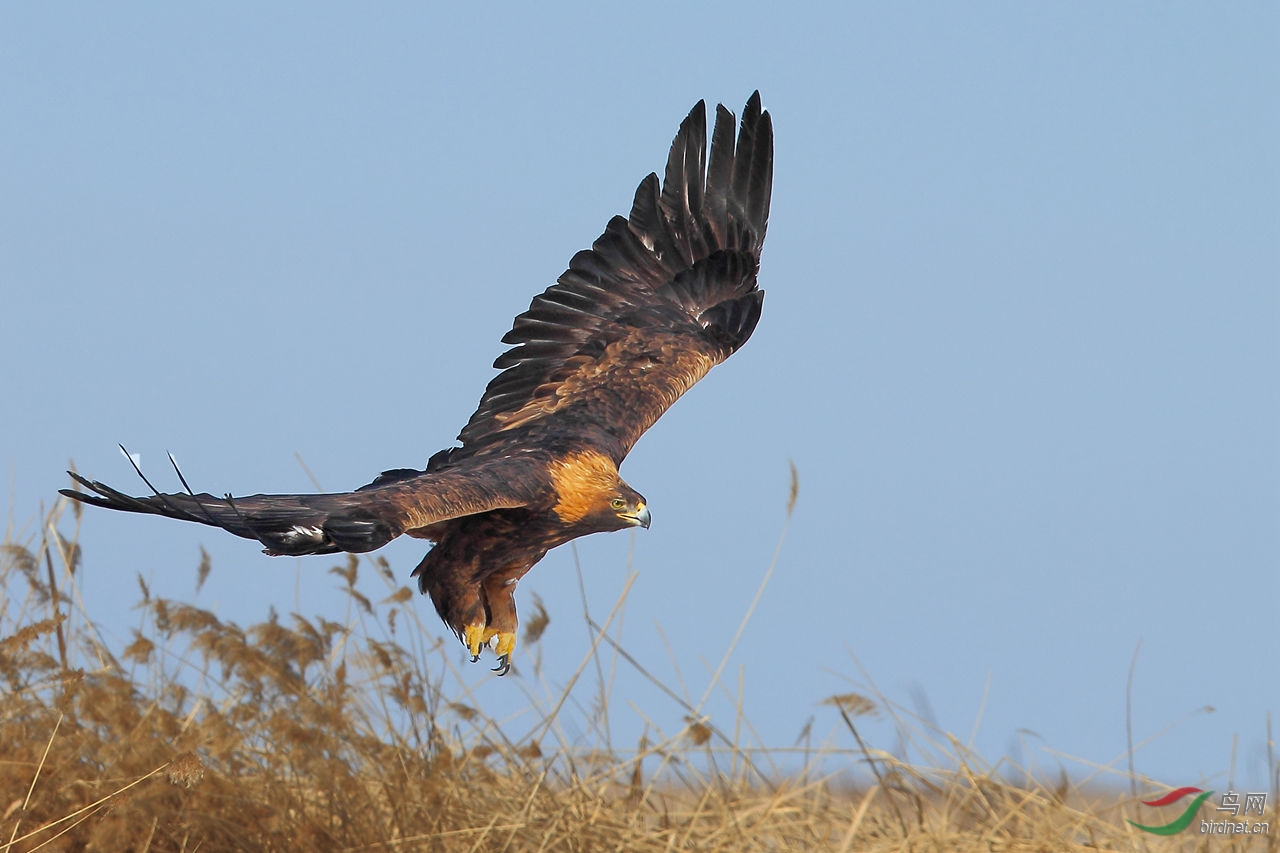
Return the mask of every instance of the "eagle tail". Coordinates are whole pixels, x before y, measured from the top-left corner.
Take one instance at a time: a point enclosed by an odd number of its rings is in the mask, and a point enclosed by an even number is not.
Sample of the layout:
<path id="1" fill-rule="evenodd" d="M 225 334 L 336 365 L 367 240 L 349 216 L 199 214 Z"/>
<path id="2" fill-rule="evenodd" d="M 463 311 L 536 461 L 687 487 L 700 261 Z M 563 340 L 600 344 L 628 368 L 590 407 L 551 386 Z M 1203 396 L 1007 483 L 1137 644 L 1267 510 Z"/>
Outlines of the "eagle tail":
<path id="1" fill-rule="evenodd" d="M 139 475 L 153 492 L 151 496 L 137 497 L 126 494 L 102 483 L 68 472 L 87 491 L 59 490 L 62 495 L 84 503 L 116 510 L 158 515 L 217 527 L 241 537 L 260 541 L 268 555 L 313 555 L 344 551 L 360 553 L 381 547 L 401 532 L 396 530 L 354 494 L 282 495 L 257 495 L 235 498 L 229 494 L 220 498 L 207 493 L 194 494 L 179 473 L 187 493 L 161 493 L 138 471 Z"/>

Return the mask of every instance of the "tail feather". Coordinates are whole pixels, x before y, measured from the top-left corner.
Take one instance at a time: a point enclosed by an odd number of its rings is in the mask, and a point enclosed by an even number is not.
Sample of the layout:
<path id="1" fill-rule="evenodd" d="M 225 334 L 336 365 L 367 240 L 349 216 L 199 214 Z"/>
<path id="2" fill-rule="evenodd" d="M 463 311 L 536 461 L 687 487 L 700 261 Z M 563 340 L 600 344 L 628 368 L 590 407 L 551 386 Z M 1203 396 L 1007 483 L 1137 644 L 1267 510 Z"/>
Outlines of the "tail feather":
<path id="1" fill-rule="evenodd" d="M 260 541 L 269 555 L 305 555 L 335 553 L 340 551 L 363 552 L 377 549 L 400 533 L 352 494 L 226 496 L 221 498 L 207 493 L 166 494 L 158 492 L 146 497 L 131 496 L 99 482 L 68 472 L 87 492 L 63 489 L 61 495 L 84 503 L 122 511 L 158 515 L 217 527 L 241 537 Z"/>

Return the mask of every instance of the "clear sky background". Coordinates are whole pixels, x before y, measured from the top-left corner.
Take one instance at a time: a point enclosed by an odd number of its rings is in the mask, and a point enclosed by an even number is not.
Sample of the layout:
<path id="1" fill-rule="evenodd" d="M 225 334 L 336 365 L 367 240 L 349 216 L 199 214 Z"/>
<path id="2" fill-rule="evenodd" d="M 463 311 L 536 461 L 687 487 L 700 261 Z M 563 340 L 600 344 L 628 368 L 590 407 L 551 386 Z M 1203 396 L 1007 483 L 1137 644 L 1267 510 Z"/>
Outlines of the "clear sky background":
<path id="1" fill-rule="evenodd" d="M 628 650 L 666 682 L 678 683 L 667 644 L 696 700 L 767 571 L 784 521 L 790 459 L 802 490 L 774 575 L 730 662 L 726 677 L 765 744 L 789 747 L 812 716 L 816 736 L 850 746 L 824 697 L 866 685 L 860 666 L 889 697 L 966 740 L 980 714 L 978 750 L 1080 775 L 1125 752 L 1125 679 L 1137 644 L 1132 726 L 1139 741 L 1184 720 L 1138 753 L 1137 768 L 1170 784 L 1225 783 L 1234 758 L 1237 787 L 1264 784 L 1266 713 L 1280 713 L 1276 674 L 1280 539 L 1280 8 L 1272 3 L 1005 3 L 655 4 L 104 5 L 7 4 L 0 13 L 0 355 L 6 376 L 0 447 L 16 535 L 32 536 L 68 465 L 120 487 L 138 485 L 115 443 L 140 453 L 147 473 L 172 488 L 163 453 L 172 450 L 197 491 L 311 492 L 298 453 L 328 490 L 346 490 L 449 445 L 477 402 L 511 321 L 629 201 L 642 176 L 661 167 L 679 121 L 700 97 L 737 111 L 757 87 L 776 125 L 776 185 L 760 280 L 769 296 L 751 343 L 687 395 L 637 446 L 622 474 L 651 501 L 652 530 L 583 539 L 578 548 L 593 612 L 603 617 L 623 587 L 629 556 L 638 572 L 621 637 Z M 254 544 L 196 525 L 91 510 L 83 520 L 83 593 L 108 636 L 127 639 L 140 572 L 158 595 L 191 600 L 200 546 L 212 553 L 215 570 L 199 601 L 241 624 L 290 610 L 344 617 L 330 558 L 267 559 Z M 550 688 L 571 676 L 589 645 L 568 547 L 551 553 L 520 585 L 525 614 L 536 591 L 553 616 L 542 650 Z M 624 666 L 612 690 L 619 745 L 633 744 L 646 719 L 674 733 L 686 713 Z M 495 680 L 479 665 L 462 673 L 489 710 L 514 713 L 543 687 Z M 406 580 L 424 545 L 407 540 L 384 551 Z M 706 707 L 716 725 L 733 728 L 733 702 L 717 694 Z M 872 745 L 892 749 L 895 735 L 886 721 L 866 723 Z M 423 624 L 445 632 L 423 599 Z"/>

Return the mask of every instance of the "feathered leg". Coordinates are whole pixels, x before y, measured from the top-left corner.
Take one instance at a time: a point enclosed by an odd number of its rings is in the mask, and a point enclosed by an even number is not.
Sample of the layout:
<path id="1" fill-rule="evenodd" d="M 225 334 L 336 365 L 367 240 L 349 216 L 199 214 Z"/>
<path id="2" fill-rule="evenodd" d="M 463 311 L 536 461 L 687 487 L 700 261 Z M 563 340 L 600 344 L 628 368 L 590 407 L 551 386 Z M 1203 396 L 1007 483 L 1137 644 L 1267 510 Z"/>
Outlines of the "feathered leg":
<path id="1" fill-rule="evenodd" d="M 435 545 L 414 571 L 421 591 L 430 596 L 439 615 L 467 647 L 474 663 L 482 649 L 493 641 L 498 660 L 495 672 L 506 674 L 510 669 L 510 658 L 516 642 L 517 619 L 514 597 L 516 584 L 547 552 L 541 544 L 533 548 L 514 548 L 513 543 L 528 535 L 528 514 L 511 511 L 498 511 L 462 519 L 442 530 Z"/>
<path id="2" fill-rule="evenodd" d="M 518 568 L 490 575 L 483 581 L 483 590 L 488 606 L 488 621 L 486 633 L 488 638 L 496 637 L 497 641 L 494 650 L 497 657 L 497 666 L 492 670 L 500 676 L 508 673 L 511 667 L 511 656 L 515 648 L 518 623 L 515 601 L 516 583 L 528 568 Z"/>

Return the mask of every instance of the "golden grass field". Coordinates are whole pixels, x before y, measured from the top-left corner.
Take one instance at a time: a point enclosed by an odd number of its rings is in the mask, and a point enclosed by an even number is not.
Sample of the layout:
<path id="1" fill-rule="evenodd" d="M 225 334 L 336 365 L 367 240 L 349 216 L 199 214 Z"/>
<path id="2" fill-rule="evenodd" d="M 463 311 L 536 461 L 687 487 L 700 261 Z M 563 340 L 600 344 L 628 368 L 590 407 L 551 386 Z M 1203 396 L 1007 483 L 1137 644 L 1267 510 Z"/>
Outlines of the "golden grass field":
<path id="1" fill-rule="evenodd" d="M 957 738 L 910 717 L 875 692 L 828 697 L 824 702 L 848 731 L 847 748 L 781 746 L 776 754 L 740 746 L 749 707 L 726 730 L 700 715 L 673 689 L 666 693 L 690 711 L 684 730 L 662 740 L 604 749 L 571 741 L 560 724 L 572 690 L 586 691 L 601 656 L 639 666 L 593 621 L 596 645 L 576 679 L 534 712 L 542 716 L 524 735 L 511 735 L 464 694 L 443 696 L 439 674 L 457 665 L 459 650 L 434 621 L 434 613 L 377 558 L 334 558 L 333 567 L 361 618 L 343 622 L 294 614 L 242 628 L 192 604 L 156 598 L 139 578 L 140 631 L 122 648 L 107 647 L 76 587 L 78 515 L 61 503 L 40 530 L 20 541 L 10 533 L 0 551 L 0 675 L 5 683 L 0 723 L 0 851 L 313 851 L 876 851 L 1277 850 L 1275 794 L 1268 801 L 1269 834 L 1249 837 L 1153 836 L 1131 828 L 1123 818 L 1139 815 L 1129 781 L 1122 773 L 1083 780 L 1045 779 L 1007 764 L 988 766 Z M 907 763 L 861 738 L 858 720 L 869 714 L 892 715 L 918 754 L 934 756 L 931 766 Z M 387 584 L 387 597 L 375 602 L 357 590 L 357 576 L 370 571 Z M 536 648 L 546 615 L 526 619 L 523 649 Z M 207 558 L 196 570 L 198 585 L 211 569 Z M 1144 778 L 1135 789 L 1147 793 L 1160 787 Z M 586 702 L 599 713 L 607 695 Z"/>

